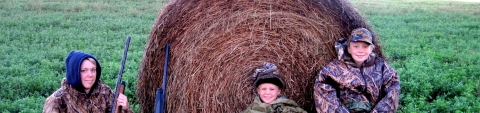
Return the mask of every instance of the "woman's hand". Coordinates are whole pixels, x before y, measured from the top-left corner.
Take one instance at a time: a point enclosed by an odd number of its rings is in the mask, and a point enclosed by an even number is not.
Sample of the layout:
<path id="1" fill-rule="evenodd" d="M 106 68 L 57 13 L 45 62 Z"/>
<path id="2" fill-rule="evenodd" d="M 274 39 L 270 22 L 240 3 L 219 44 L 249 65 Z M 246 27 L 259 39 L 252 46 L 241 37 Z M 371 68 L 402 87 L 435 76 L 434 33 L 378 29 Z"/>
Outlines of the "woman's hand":
<path id="1" fill-rule="evenodd" d="M 117 107 L 119 106 L 122 106 L 122 109 L 125 110 L 129 109 L 128 98 L 123 94 L 119 94 L 118 98 L 117 99 L 117 105 L 116 103 Z"/>

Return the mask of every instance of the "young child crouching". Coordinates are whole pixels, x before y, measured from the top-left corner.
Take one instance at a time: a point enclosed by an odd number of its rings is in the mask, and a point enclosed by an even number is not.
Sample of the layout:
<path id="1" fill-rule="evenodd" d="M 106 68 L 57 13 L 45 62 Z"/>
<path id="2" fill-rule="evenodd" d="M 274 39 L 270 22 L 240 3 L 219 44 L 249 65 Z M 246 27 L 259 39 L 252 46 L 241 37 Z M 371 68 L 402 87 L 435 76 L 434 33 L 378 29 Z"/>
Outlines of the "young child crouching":
<path id="1" fill-rule="evenodd" d="M 285 96 L 281 95 L 282 90 L 284 90 L 285 86 L 283 81 L 278 73 L 277 67 L 273 64 L 269 63 L 264 63 L 263 68 L 256 69 L 253 76 L 255 91 L 254 89 L 255 95 L 254 102 L 248 106 L 246 110 L 242 111 L 242 113 L 249 113 L 268 112 L 268 113 L 272 112 L 279 113 L 284 112 L 293 113 L 291 112 L 307 113 L 306 111 L 299 107 L 297 103 L 294 101 L 286 98 Z"/>

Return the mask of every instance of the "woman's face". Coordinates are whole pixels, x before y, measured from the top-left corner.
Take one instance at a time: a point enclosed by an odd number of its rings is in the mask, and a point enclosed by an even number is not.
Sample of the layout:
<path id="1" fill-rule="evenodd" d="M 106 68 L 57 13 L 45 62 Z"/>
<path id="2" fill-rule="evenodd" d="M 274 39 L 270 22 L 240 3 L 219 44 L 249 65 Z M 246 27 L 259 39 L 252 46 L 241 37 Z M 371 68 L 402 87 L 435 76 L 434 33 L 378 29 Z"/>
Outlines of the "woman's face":
<path id="1" fill-rule="evenodd" d="M 96 65 L 90 61 L 88 60 L 83 60 L 81 65 L 80 72 L 82 85 L 84 86 L 86 92 L 88 93 L 88 92 L 95 82 L 96 78 Z"/>
<path id="2" fill-rule="evenodd" d="M 276 99 L 279 94 L 280 96 L 281 91 L 278 86 L 275 85 L 270 83 L 262 83 L 264 84 L 260 84 L 257 89 L 258 95 L 259 93 L 260 98 L 264 103 L 269 104 Z"/>
<path id="3" fill-rule="evenodd" d="M 374 47 L 365 42 L 350 42 L 348 47 L 348 51 L 352 56 L 352 57 L 357 65 L 361 65 L 364 61 L 368 59 L 369 56 L 372 52 Z"/>

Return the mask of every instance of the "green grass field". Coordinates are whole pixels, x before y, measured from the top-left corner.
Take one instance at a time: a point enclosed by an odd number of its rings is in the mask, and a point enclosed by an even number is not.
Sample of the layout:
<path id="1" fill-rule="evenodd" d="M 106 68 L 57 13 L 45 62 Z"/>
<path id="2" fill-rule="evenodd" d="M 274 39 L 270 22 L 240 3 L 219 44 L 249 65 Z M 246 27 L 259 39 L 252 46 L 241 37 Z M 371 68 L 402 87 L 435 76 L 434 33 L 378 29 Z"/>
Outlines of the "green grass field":
<path id="1" fill-rule="evenodd" d="M 136 78 L 141 59 L 148 35 L 158 13 L 165 4 L 165 0 L 41 0 L 0 0 L 0 60 L 0 78 L 0 112 L 12 113 L 23 112 L 41 112 L 46 97 L 59 88 L 61 79 L 65 76 L 65 67 L 64 60 L 70 50 L 81 50 L 95 55 L 101 63 L 103 68 L 102 78 L 109 86 L 114 87 L 119 69 L 126 37 L 131 35 L 132 39 L 123 78 L 128 83 L 125 94 L 129 97 L 132 108 L 137 112 L 139 107 L 135 97 Z M 370 22 L 377 34 L 391 65 L 397 70 L 401 80 L 402 89 L 399 112 L 480 112 L 480 91 L 479 87 L 480 71 L 480 3 L 438 0 L 434 1 L 426 0 L 352 0 L 351 2 L 359 9 Z"/>
<path id="2" fill-rule="evenodd" d="M 138 110 L 138 104 L 134 95 L 138 70 L 148 35 L 158 13 L 165 4 L 165 0 L 146 0 L 142 1 L 134 0 L 44 0 L 0 0 L 0 49 L 0 57 L 2 61 L 0 64 L 0 75 L 2 79 L 0 81 L 0 112 L 41 112 L 45 98 L 59 88 L 61 79 L 65 76 L 65 56 L 72 50 L 81 50 L 92 54 L 98 58 L 104 70 L 101 79 L 105 81 L 110 87 L 115 88 L 115 84 L 124 48 L 125 40 L 127 36 L 132 36 L 123 78 L 127 83 L 125 94 L 129 97 L 131 104 L 134 109 Z"/>
<path id="3" fill-rule="evenodd" d="M 480 112 L 480 98 L 477 97 L 480 92 L 478 88 L 480 73 L 478 70 L 480 69 L 480 8 L 480 3 L 466 2 L 429 1 L 423 0 L 419 1 L 415 0 L 368 0 L 366 1 L 356 0 L 352 2 L 370 21 L 378 35 L 392 66 L 397 70 L 401 80 L 401 100 L 400 112 Z"/>

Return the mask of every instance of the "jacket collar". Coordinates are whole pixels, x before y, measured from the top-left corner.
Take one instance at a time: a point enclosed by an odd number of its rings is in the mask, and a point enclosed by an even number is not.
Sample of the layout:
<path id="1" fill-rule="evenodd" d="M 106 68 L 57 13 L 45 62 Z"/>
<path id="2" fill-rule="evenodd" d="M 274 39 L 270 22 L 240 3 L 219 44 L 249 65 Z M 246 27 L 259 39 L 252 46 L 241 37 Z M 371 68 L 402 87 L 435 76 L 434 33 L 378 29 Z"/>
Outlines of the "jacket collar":
<path id="1" fill-rule="evenodd" d="M 68 93 L 72 95 L 77 95 L 81 94 L 82 95 L 87 95 L 85 96 L 90 97 L 92 95 L 99 95 L 100 90 L 102 86 L 100 85 L 103 84 L 103 81 L 99 80 L 98 83 L 97 87 L 92 87 L 92 88 L 89 93 L 87 93 L 83 91 L 79 91 L 70 84 L 68 82 L 66 79 L 67 78 L 63 78 L 62 80 L 61 87 L 63 89 Z"/>

